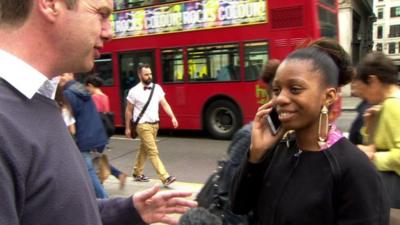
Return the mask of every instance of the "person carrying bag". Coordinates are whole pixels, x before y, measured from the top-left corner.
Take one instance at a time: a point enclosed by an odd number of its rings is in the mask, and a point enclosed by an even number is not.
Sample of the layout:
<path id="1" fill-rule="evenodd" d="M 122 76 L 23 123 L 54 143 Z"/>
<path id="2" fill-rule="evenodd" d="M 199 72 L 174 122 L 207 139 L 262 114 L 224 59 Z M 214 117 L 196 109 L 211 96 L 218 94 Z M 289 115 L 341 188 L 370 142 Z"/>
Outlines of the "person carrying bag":
<path id="1" fill-rule="evenodd" d="M 136 130 L 137 125 L 140 120 L 141 119 L 149 104 L 153 95 L 154 91 L 155 88 L 152 88 L 151 91 L 150 95 L 147 101 L 142 110 L 135 121 L 131 120 L 130 123 L 130 131 L 131 131 L 130 135 L 132 139 L 135 139 L 138 135 L 137 131 Z"/>
<path id="2" fill-rule="evenodd" d="M 161 106 L 171 119 L 171 121 L 173 128 L 177 128 L 179 124 L 169 104 L 165 97 L 165 93 L 160 85 L 152 82 L 152 72 L 149 65 L 140 63 L 137 70 L 137 74 L 140 80 L 140 82 L 130 89 L 126 97 L 125 122 L 125 136 L 129 138 L 140 136 L 140 147 L 136 155 L 132 174 L 136 182 L 149 182 L 149 178 L 143 174 L 145 162 L 148 159 L 157 173 L 158 177 L 164 186 L 168 186 L 177 179 L 169 174 L 161 160 L 157 144 L 157 135 L 159 128 L 159 123 L 160 119 L 159 114 L 159 107 Z M 131 133 L 138 132 L 138 135 L 133 134 Z"/>

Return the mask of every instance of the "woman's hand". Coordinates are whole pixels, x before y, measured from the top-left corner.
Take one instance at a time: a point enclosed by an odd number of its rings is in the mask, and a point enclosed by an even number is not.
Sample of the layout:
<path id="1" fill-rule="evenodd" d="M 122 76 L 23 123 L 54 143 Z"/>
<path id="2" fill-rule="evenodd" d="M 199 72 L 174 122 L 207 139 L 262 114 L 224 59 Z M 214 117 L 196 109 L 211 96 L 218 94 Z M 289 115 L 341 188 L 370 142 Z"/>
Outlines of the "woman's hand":
<path id="1" fill-rule="evenodd" d="M 374 105 L 369 108 L 364 112 L 363 117 L 364 121 L 364 125 L 366 129 L 366 133 L 369 135 L 373 135 L 374 125 L 375 127 L 375 122 L 377 119 L 377 118 L 382 106 L 380 105 Z"/>
<path id="2" fill-rule="evenodd" d="M 367 155 L 370 160 L 373 160 L 375 155 L 376 149 L 375 145 L 357 145 L 358 148 Z"/>
<path id="3" fill-rule="evenodd" d="M 267 118 L 271 111 L 274 105 L 274 101 L 270 101 L 259 108 L 253 121 L 253 125 L 252 132 L 249 159 L 250 162 L 255 163 L 259 162 L 268 150 L 273 146 L 274 146 L 277 141 L 280 140 L 286 131 L 283 127 L 280 127 L 277 134 L 273 135 L 267 121 Z"/>

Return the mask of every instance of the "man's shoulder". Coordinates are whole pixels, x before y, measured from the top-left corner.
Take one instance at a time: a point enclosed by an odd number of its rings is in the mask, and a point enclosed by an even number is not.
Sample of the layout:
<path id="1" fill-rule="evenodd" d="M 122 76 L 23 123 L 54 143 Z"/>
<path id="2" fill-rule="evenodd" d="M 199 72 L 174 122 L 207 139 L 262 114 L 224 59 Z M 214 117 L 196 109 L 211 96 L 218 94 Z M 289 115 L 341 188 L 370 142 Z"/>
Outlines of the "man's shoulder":
<path id="1" fill-rule="evenodd" d="M 140 84 L 140 81 L 139 83 L 130 88 L 129 92 L 130 90 L 130 92 L 135 91 L 136 92 L 140 90 L 142 87 L 143 89 L 143 85 Z"/>
<path id="2" fill-rule="evenodd" d="M 18 90 L 6 81 L 0 78 L 0 96 L 6 97 L 6 95 L 8 99 L 12 96 L 16 97 L 20 97 L 24 99 L 28 99 Z"/>
<path id="3" fill-rule="evenodd" d="M 164 94 L 164 91 L 162 87 L 158 84 L 154 83 L 154 86 L 155 90 L 153 91 L 156 91 L 160 93 Z"/>

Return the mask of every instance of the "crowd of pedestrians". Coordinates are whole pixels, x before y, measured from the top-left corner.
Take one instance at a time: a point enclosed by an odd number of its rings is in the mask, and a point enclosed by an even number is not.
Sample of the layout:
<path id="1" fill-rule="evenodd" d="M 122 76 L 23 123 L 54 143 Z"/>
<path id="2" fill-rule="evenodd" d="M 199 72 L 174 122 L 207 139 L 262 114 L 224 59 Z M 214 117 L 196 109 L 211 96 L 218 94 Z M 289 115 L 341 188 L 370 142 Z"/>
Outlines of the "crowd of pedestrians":
<path id="1" fill-rule="evenodd" d="M 113 9 L 111 0 L 48 1 L 32 1 L 17 0 L 0 2 L 0 65 L 0 174 L 1 224 L 113 225 L 148 224 L 158 222 L 170 224 L 239 224 L 281 225 L 286 224 L 306 225 L 311 224 L 360 224 L 383 225 L 391 223 L 390 210 L 400 209 L 400 130 L 397 125 L 400 121 L 400 91 L 397 78 L 397 68 L 384 53 L 373 52 L 364 57 L 354 69 L 348 55 L 336 41 L 328 39 L 316 40 L 294 51 L 281 61 L 272 59 L 265 67 L 261 77 L 270 89 L 271 101 L 259 107 L 253 121 L 242 128 L 234 137 L 228 151 L 229 157 L 218 174 L 221 187 L 216 193 L 206 190 L 196 199 L 200 202 L 209 202 L 196 210 L 197 202 L 186 199 L 192 194 L 184 191 L 162 191 L 156 186 L 126 198 L 109 198 L 93 162 L 107 147 L 110 136 L 101 118 L 101 114 L 110 113 L 110 99 L 101 90 L 102 80 L 96 76 L 87 77 L 84 85 L 75 80 L 74 73 L 88 71 L 93 67 L 93 59 L 99 56 L 99 49 L 112 37 L 109 16 Z M 169 115 L 173 127 L 178 128 L 178 122 L 161 86 L 153 82 L 151 67 L 141 63 L 136 73 L 141 81 L 129 90 L 125 112 L 125 136 L 130 137 L 136 131 L 141 142 L 133 167 L 132 176 L 135 182 L 148 182 L 149 178 L 144 173 L 144 163 L 149 159 L 163 185 L 167 187 L 176 181 L 176 177 L 168 173 L 160 158 L 156 141 L 159 125 L 159 105 Z M 364 101 L 357 108 L 359 114 L 352 126 L 349 141 L 334 124 L 340 112 L 340 89 L 352 81 L 353 94 Z M 267 121 L 272 110 L 276 110 L 281 124 L 273 134 Z M 111 172 L 124 188 L 127 174 L 109 164 Z M 168 214 L 183 214 L 180 220 Z M 66 32 L 75 38 L 63 38 Z M 129 125 L 136 122 L 135 131 Z M 43 49 L 48 50 L 38 58 Z M 217 182 L 214 176 L 209 182 Z M 77 47 L 71 52 L 70 45 Z M 24 83 L 29 79 L 30 85 Z"/>
<path id="2" fill-rule="evenodd" d="M 343 49 L 334 40 L 318 40 L 306 48 L 297 50 L 288 56 L 279 67 L 276 75 L 271 75 L 273 97 L 270 102 L 260 107 L 252 124 L 239 131 L 238 135 L 249 141 L 246 145 L 249 151 L 242 151 L 241 156 L 249 155 L 242 162 L 230 193 L 232 209 L 236 217 L 224 211 L 224 203 L 221 208 L 216 210 L 213 201 L 220 203 L 226 192 L 219 192 L 220 186 L 213 194 L 208 189 L 208 182 L 223 183 L 230 183 L 231 178 L 218 171 L 219 179 L 209 179 L 198 197 L 199 204 L 221 218 L 225 224 L 235 224 L 235 219 L 240 215 L 254 215 L 255 219 L 240 224 L 338 224 L 342 223 L 365 224 L 398 224 L 397 220 L 393 213 L 398 209 L 399 165 L 397 129 L 399 90 L 396 67 L 388 57 L 381 53 L 369 53 L 356 68 L 352 67 Z M 352 80 L 352 93 L 363 100 L 357 108 L 359 113 L 350 130 L 350 139 L 357 147 L 349 142 L 334 125 L 335 116 L 323 116 L 324 105 L 330 110 L 342 86 Z M 276 107 L 281 116 L 282 128 L 277 136 L 272 135 L 265 121 L 272 107 Z M 229 158 L 220 171 L 231 168 L 234 159 Z M 239 134 L 247 130 L 249 134 L 247 138 Z M 240 141 L 240 146 L 247 142 Z M 232 144 L 237 143 L 234 137 Z"/>
<path id="3" fill-rule="evenodd" d="M 114 120 L 107 117 L 107 115 L 114 116 L 110 109 L 110 103 L 109 98 L 101 89 L 103 84 L 103 80 L 99 76 L 95 75 L 91 75 L 86 78 L 84 82 L 86 88 L 91 95 L 92 98 L 98 112 L 102 118 L 103 124 L 108 137 L 110 137 L 113 135 L 113 131 L 108 131 L 107 128 L 110 124 L 107 125 L 106 123 L 111 123 L 112 126 L 114 126 Z M 123 189 L 125 185 L 127 174 L 126 174 L 115 167 L 109 163 L 109 168 L 111 175 L 118 179 L 120 183 L 120 188 Z M 103 183 L 105 178 L 99 180 L 101 180 Z M 114 130 L 115 132 L 115 127 Z"/>
<path id="4" fill-rule="evenodd" d="M 399 199 L 396 193 L 400 184 L 398 169 L 397 142 L 397 106 L 400 93 L 397 83 L 397 71 L 391 60 L 381 53 L 372 53 L 366 56 L 357 67 L 353 68 L 344 50 L 333 40 L 321 39 L 293 52 L 282 62 L 272 59 L 265 67 L 261 77 L 270 89 L 272 97 L 270 102 L 260 107 L 253 122 L 244 127 L 233 139 L 229 149 L 245 149 L 241 151 L 227 151 L 230 156 L 223 168 L 231 174 L 220 177 L 227 208 L 218 210 L 210 204 L 200 205 L 208 209 L 192 210 L 182 217 L 181 224 L 205 224 L 218 223 L 231 224 L 244 213 L 250 216 L 244 224 L 283 224 L 287 223 L 304 224 L 320 223 L 325 224 L 336 224 L 341 221 L 352 222 L 358 221 L 362 224 L 389 224 L 390 208 L 394 209 L 399 208 Z M 130 90 L 127 99 L 126 124 L 136 119 L 149 97 L 151 88 L 158 92 L 148 114 L 143 117 L 137 128 L 142 144 L 136 158 L 133 174 L 134 181 L 146 182 L 150 179 L 142 173 L 145 159 L 149 157 L 162 183 L 166 186 L 175 181 L 175 177 L 169 175 L 161 162 L 155 140 L 158 128 L 158 107 L 160 103 L 171 118 L 172 124 L 177 127 L 178 123 L 159 85 L 152 83 L 152 76 L 150 66 L 143 63 L 138 69 L 138 75 L 141 82 Z M 334 122 L 339 116 L 337 105 L 341 87 L 352 80 L 352 95 L 363 100 L 357 108 L 358 114 L 350 130 L 349 142 L 336 127 Z M 282 124 L 278 134 L 273 136 L 265 122 L 266 118 L 273 107 L 278 110 Z M 96 82 L 87 82 L 88 89 L 93 95 Z M 196 199 L 200 202 L 206 201 L 207 196 L 203 195 Z M 129 138 L 131 130 L 127 124 L 125 133 Z M 320 193 L 310 200 L 310 193 Z M 247 153 L 249 157 L 240 162 Z M 109 111 L 109 107 L 102 110 L 97 111 Z M 73 108 L 67 104 L 64 108 Z M 236 174 L 233 185 L 232 177 Z M 222 221 L 216 222 L 216 217 Z"/>
<path id="5" fill-rule="evenodd" d="M 112 36 L 112 29 L 109 17 L 113 9 L 113 0 L 46 1 L 38 0 L 18 0 L 8 1 L 0 0 L 0 7 L 0 94 L 0 180 L 0 197 L 1 201 L 0 214 L 1 224 L 82 225 L 124 225 L 159 223 L 176 224 L 179 220 L 169 214 L 182 213 L 198 204 L 186 198 L 192 194 L 184 191 L 161 191 L 157 186 L 124 198 L 96 199 L 94 188 L 101 194 L 101 185 L 93 172 L 89 153 L 93 148 L 101 150 L 108 142 L 102 124 L 98 125 L 99 117 L 87 118 L 77 112 L 96 110 L 93 102 L 83 86 L 77 84 L 69 73 L 90 71 L 94 64 L 94 58 L 99 57 L 99 51 Z M 50 80 L 63 73 L 63 95 L 68 101 L 75 119 L 76 131 L 73 139 L 64 122 L 58 105 L 54 100 L 56 85 Z M 85 136 L 89 133 L 82 124 L 90 125 L 93 136 Z"/>

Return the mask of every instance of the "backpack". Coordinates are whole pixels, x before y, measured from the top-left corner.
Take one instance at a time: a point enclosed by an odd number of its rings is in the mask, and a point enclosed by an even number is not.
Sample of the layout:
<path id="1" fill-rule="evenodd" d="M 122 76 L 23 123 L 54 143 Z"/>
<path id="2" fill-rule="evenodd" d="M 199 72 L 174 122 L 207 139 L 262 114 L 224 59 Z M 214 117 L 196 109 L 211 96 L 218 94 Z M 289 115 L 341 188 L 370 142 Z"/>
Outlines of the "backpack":
<path id="1" fill-rule="evenodd" d="M 233 178 L 249 148 L 251 136 L 251 125 L 248 124 L 236 132 L 228 149 L 228 159 L 224 160 L 219 160 L 217 164 L 217 168 L 211 176 L 207 180 L 197 196 L 196 200 L 199 206 L 205 208 L 222 219 L 224 225 L 246 225 L 255 224 L 254 217 L 252 212 L 246 215 L 239 215 L 233 214 L 230 208 L 229 194 Z"/>
<path id="2" fill-rule="evenodd" d="M 206 208 L 210 212 L 222 219 L 224 225 L 247 225 L 254 224 L 249 222 L 250 218 L 249 219 L 250 215 L 239 215 L 233 214 L 230 209 L 229 196 L 229 190 L 224 190 L 223 186 L 227 186 L 224 183 L 224 172 L 229 166 L 225 165 L 230 162 L 222 160 L 218 162 L 218 170 L 213 173 L 208 179 L 196 198 L 199 207 Z"/>
<path id="3" fill-rule="evenodd" d="M 115 134 L 114 116 L 114 113 L 112 112 L 99 112 L 101 120 L 102 120 L 103 125 L 108 137 L 110 137 Z"/>

